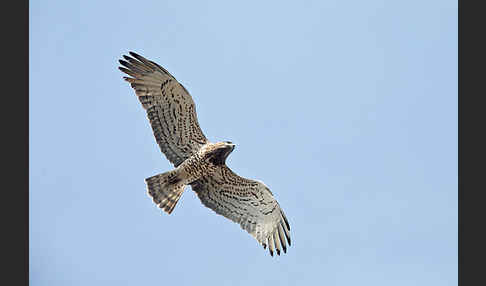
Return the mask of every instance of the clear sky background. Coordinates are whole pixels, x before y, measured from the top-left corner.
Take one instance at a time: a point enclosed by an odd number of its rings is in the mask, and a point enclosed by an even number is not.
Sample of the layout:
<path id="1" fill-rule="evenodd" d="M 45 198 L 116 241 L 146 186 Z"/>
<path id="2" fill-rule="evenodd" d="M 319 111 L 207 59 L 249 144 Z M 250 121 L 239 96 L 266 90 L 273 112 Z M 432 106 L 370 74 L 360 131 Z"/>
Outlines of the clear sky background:
<path id="1" fill-rule="evenodd" d="M 457 1 L 342 1 L 35 1 L 30 1 L 30 227 L 30 284 L 35 285 L 395 285 L 457 285 Z M 262 180 L 269 186 L 290 220 L 293 244 L 285 255 L 273 257 L 236 224 L 204 207 L 189 187 L 170 216 L 160 211 L 147 195 L 144 178 L 173 169 L 156 144 L 144 110 L 118 68 L 118 58 L 133 50 L 165 67 L 190 91 L 196 103 L 200 125 L 210 141 L 230 140 L 238 145 L 226 162 L 239 175 Z"/>

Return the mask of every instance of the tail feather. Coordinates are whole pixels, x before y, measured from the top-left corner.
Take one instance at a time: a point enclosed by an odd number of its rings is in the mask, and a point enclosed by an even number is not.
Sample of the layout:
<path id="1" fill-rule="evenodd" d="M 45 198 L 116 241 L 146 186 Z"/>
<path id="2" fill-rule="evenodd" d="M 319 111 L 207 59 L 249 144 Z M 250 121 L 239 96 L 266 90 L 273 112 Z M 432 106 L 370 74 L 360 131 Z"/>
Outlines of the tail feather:
<path id="1" fill-rule="evenodd" d="M 180 183 L 180 179 L 177 178 L 177 174 L 175 171 L 171 171 L 165 173 L 150 177 L 146 179 L 147 187 L 149 196 L 151 196 L 155 204 L 169 214 L 172 212 L 183 192 L 186 185 Z"/>

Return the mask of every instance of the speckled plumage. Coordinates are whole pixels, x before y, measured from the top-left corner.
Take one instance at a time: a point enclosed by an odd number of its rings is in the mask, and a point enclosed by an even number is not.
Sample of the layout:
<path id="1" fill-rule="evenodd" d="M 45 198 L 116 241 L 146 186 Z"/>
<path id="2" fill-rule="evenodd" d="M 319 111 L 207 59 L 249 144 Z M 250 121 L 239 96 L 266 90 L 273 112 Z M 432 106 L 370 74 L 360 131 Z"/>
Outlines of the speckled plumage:
<path id="1" fill-rule="evenodd" d="M 174 170 L 150 177 L 146 179 L 148 193 L 156 204 L 170 215 L 183 192 L 186 185 L 190 185 L 204 205 L 219 214 L 237 223 L 269 251 L 272 256 L 275 250 L 279 256 L 281 251 L 286 251 L 291 242 L 290 235 L 290 225 L 283 211 L 267 186 L 261 182 L 240 177 L 229 169 L 224 162 L 234 148 L 234 144 L 227 142 L 212 143 L 207 140 L 200 128 L 197 118 L 195 105 L 190 94 L 169 72 L 159 65 L 130 51 L 131 56 L 123 56 L 125 60 L 120 60 L 120 70 L 132 77 L 123 77 L 130 83 L 147 114 L 156 140 L 167 159 L 175 166 Z"/>

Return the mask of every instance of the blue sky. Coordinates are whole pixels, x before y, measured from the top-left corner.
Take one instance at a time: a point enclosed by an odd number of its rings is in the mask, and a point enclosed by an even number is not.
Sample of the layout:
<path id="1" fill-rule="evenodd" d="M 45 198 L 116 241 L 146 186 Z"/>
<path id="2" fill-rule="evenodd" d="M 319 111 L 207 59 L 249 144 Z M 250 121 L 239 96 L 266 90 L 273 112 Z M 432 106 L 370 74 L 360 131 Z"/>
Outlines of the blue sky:
<path id="1" fill-rule="evenodd" d="M 30 1 L 30 148 L 30 227 L 30 285 L 297 285 L 457 285 L 457 1 L 354 1 Z M 197 106 L 199 123 L 210 141 L 230 140 L 238 145 L 226 163 L 241 176 L 262 180 L 269 186 L 290 220 L 293 242 L 286 255 L 273 258 L 237 225 L 204 207 L 189 187 L 170 216 L 160 211 L 146 194 L 144 178 L 173 169 L 156 144 L 144 111 L 117 67 L 119 57 L 133 50 L 165 67 L 190 91 Z"/>

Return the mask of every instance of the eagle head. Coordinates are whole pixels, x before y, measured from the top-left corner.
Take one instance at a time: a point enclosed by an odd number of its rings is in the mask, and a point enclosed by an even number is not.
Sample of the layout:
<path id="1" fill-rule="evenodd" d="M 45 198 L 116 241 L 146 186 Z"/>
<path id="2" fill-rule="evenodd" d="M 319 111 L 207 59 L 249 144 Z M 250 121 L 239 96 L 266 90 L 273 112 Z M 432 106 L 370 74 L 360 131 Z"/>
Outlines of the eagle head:
<path id="1" fill-rule="evenodd" d="M 209 161 L 215 165 L 220 165 L 225 164 L 226 159 L 230 153 L 234 150 L 235 146 L 236 145 L 229 141 L 226 141 L 222 142 L 216 143 L 213 150 L 209 152 L 208 157 L 209 157 Z"/>

